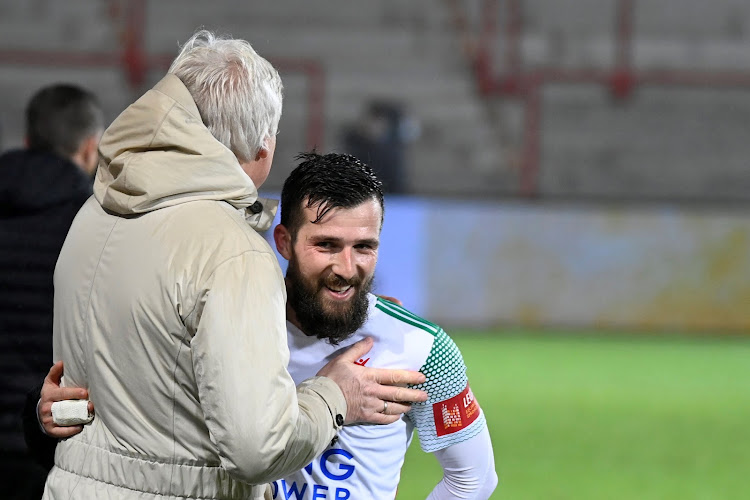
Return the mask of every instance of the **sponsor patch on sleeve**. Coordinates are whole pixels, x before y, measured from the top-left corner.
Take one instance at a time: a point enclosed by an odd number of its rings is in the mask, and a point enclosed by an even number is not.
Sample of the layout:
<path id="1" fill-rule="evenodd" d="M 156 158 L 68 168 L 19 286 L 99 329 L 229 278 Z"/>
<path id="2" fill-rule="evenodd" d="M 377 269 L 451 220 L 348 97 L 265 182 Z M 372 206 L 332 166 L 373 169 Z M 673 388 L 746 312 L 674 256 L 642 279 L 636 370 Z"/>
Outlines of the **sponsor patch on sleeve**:
<path id="1" fill-rule="evenodd" d="M 443 436 L 457 432 L 467 427 L 476 420 L 479 415 L 479 407 L 468 384 L 466 388 L 459 394 L 447 400 L 436 403 L 432 406 L 437 436 Z"/>

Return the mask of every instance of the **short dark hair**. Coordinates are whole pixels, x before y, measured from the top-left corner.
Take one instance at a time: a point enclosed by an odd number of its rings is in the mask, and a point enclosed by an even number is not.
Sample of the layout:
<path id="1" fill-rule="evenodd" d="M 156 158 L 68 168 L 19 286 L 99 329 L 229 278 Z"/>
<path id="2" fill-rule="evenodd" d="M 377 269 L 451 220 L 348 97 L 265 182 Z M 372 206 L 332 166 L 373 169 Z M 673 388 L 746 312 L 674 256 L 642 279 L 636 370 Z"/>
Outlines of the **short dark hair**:
<path id="1" fill-rule="evenodd" d="M 354 156 L 332 153 L 322 155 L 314 152 L 298 154 L 295 159 L 302 161 L 291 173 L 283 185 L 281 196 L 281 222 L 290 232 L 293 239 L 304 222 L 303 217 L 303 209 L 318 205 L 316 219 L 308 222 L 317 223 L 333 208 L 352 208 L 370 199 L 375 199 L 381 206 L 381 225 L 384 212 L 383 185 L 371 168 Z"/>
<path id="2" fill-rule="evenodd" d="M 103 114 L 97 98 L 91 92 L 70 84 L 56 84 L 44 88 L 37 92 L 28 103 L 26 110 L 26 135 L 30 149 L 49 151 L 69 158 L 76 152 L 84 140 L 103 128 Z"/>

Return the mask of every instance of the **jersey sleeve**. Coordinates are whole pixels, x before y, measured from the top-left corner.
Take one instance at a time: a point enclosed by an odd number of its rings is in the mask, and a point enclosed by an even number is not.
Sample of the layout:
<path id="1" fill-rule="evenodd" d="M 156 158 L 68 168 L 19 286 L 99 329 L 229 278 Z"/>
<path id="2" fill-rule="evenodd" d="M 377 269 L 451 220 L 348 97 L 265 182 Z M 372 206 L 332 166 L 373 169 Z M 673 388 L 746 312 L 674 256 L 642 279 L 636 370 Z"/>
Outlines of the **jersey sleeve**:
<path id="1" fill-rule="evenodd" d="M 451 500 L 462 499 L 485 500 L 489 498 L 495 489 L 498 483 L 491 440 L 488 430 L 486 428 L 470 439 L 463 442 L 435 452 L 434 454 L 441 466 L 444 474 L 442 479 L 435 487 L 426 500 Z"/>
<path id="2" fill-rule="evenodd" d="M 466 367 L 458 347 L 442 328 L 438 327 L 434 331 L 434 341 L 428 356 L 420 370 L 427 378 L 426 382 L 412 387 L 426 391 L 429 399 L 423 403 L 415 403 L 407 414 L 417 430 L 421 448 L 426 452 L 434 452 L 465 441 L 479 434 L 486 426 L 485 418 L 469 386 L 466 371 Z"/>

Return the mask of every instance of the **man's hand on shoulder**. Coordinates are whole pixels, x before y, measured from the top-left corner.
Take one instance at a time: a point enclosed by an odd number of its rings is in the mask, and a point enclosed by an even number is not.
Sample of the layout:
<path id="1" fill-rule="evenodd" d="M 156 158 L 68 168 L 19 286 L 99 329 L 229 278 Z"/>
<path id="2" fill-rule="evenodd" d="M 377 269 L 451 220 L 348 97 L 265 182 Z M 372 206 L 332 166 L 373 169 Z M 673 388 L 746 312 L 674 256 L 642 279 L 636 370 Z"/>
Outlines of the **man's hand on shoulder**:
<path id="1" fill-rule="evenodd" d="M 396 304 L 403 307 L 403 305 L 402 301 L 397 298 L 385 295 L 378 295 L 379 298 L 383 299 Z"/>
<path id="2" fill-rule="evenodd" d="M 330 378 L 341 388 L 347 403 L 346 424 L 361 423 L 388 424 L 397 421 L 403 413 L 409 411 L 412 402 L 423 402 L 427 400 L 427 394 L 423 391 L 404 387 L 409 384 L 415 385 L 425 382 L 425 376 L 419 372 L 404 370 L 368 368 L 354 363 L 372 348 L 373 342 L 372 338 L 366 338 L 353 345 L 342 354 L 332 360 L 316 374 Z"/>
<path id="3" fill-rule="evenodd" d="M 72 387 L 61 387 L 60 385 L 63 374 L 63 361 L 58 361 L 51 368 L 43 383 L 41 391 L 39 403 L 37 407 L 37 417 L 44 432 L 49 436 L 54 438 L 61 439 L 69 437 L 79 433 L 83 430 L 83 425 L 62 426 L 56 423 L 52 413 L 52 404 L 59 401 L 74 400 L 85 400 L 89 397 L 87 389 Z M 92 402 L 88 401 L 87 407 L 89 415 L 94 413 L 94 407 Z"/>

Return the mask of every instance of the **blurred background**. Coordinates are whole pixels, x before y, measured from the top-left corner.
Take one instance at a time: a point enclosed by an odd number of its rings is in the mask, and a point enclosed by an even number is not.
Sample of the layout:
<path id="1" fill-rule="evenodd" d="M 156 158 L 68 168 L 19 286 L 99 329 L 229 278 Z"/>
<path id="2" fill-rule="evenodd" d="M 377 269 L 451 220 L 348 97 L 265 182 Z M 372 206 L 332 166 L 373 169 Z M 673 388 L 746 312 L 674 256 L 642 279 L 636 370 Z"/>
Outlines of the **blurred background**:
<path id="1" fill-rule="evenodd" d="M 23 145 L 23 110 L 30 96 L 43 85 L 61 81 L 79 84 L 98 95 L 110 120 L 163 76 L 179 45 L 199 26 L 246 39 L 279 69 L 286 89 L 274 169 L 263 190 L 276 194 L 299 152 L 313 148 L 357 154 L 377 168 L 388 190 L 377 290 L 400 298 L 408 308 L 449 329 L 465 354 L 474 391 L 489 420 L 501 484 L 493 498 L 524 499 L 750 499 L 746 472 L 750 467 L 750 183 L 750 4 L 745 0 L 320 0 L 222 1 L 156 0 L 0 0 L 0 151 Z M 435 460 L 411 447 L 398 498 L 423 498 L 440 476 Z"/>

